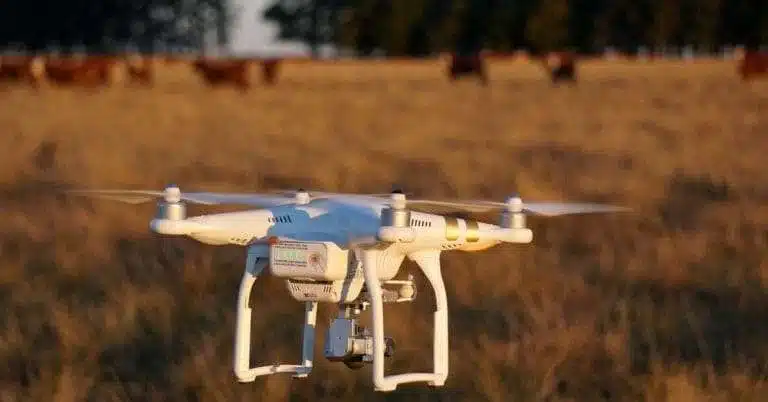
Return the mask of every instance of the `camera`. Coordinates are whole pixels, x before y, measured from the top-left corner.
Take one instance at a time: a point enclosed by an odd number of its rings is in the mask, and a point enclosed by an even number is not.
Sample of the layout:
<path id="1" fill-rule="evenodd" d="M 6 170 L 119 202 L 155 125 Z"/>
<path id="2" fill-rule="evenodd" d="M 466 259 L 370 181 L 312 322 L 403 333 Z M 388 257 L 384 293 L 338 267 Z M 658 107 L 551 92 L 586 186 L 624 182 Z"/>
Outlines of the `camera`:
<path id="1" fill-rule="evenodd" d="M 325 341 L 325 356 L 329 361 L 342 362 L 348 367 L 352 369 L 358 369 L 363 367 L 367 363 L 373 362 L 373 337 L 368 329 L 358 326 L 356 320 L 352 318 L 335 318 L 329 327 Z M 393 338 L 385 337 L 385 349 L 384 353 L 385 357 L 392 357 L 395 346 Z"/>

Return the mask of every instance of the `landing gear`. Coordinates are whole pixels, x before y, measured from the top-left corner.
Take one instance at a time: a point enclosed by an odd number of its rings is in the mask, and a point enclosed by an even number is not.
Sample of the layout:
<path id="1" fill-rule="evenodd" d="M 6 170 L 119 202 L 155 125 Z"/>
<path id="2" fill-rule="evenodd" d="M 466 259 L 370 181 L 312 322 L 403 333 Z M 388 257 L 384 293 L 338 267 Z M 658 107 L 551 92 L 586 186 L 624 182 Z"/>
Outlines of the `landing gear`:
<path id="1" fill-rule="evenodd" d="M 338 316 L 329 327 L 325 342 L 325 356 L 329 361 L 342 362 L 351 369 L 356 370 L 373 361 L 373 336 L 370 330 L 357 324 L 358 316 L 367 308 L 367 302 L 341 307 Z M 395 346 L 393 338 L 385 337 L 385 357 L 393 357 Z"/>

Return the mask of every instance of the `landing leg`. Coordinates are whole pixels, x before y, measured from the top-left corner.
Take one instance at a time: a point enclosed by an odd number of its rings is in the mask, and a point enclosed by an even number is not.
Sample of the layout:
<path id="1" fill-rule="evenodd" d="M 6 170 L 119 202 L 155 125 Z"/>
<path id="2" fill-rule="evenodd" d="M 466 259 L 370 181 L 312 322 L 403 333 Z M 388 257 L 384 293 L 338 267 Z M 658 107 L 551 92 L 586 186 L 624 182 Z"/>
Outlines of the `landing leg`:
<path id="1" fill-rule="evenodd" d="M 239 382 L 253 382 L 256 377 L 266 375 L 278 373 L 294 373 L 296 377 L 306 377 L 312 369 L 313 359 L 314 334 L 317 310 L 317 302 L 306 302 L 305 309 L 302 351 L 302 361 L 300 365 L 277 364 L 258 367 L 250 367 L 251 326 L 252 310 L 249 305 L 250 294 L 253 286 L 258 276 L 266 266 L 269 260 L 248 256 L 245 272 L 241 281 L 238 299 L 235 347 L 234 354 L 234 372 Z"/>
<path id="2" fill-rule="evenodd" d="M 392 391 L 396 389 L 397 383 L 390 381 L 385 378 L 384 360 L 384 333 L 383 310 L 383 301 L 381 284 L 378 275 L 379 262 L 382 260 L 382 252 L 378 250 L 366 250 L 362 252 L 363 256 L 363 264 L 366 286 L 371 302 L 373 337 L 373 378 L 374 386 L 377 391 Z"/>
<path id="3" fill-rule="evenodd" d="M 434 386 L 442 386 L 446 380 L 448 367 L 447 320 L 447 303 L 439 265 L 439 252 L 432 252 L 416 253 L 410 256 L 418 263 L 435 289 L 438 302 L 438 309 L 435 314 L 434 349 L 434 373 L 408 373 L 389 376 L 385 376 L 384 357 L 386 345 L 384 335 L 383 306 L 382 286 L 377 274 L 386 269 L 387 258 L 383 258 L 388 251 L 370 249 L 361 251 L 366 284 L 371 304 L 373 333 L 373 379 L 375 390 L 387 392 L 395 390 L 399 383 L 424 382 Z"/>
<path id="4" fill-rule="evenodd" d="M 295 378 L 302 378 L 307 377 L 310 372 L 313 365 L 313 359 L 315 336 L 317 309 L 317 302 L 311 302 L 307 301 L 305 304 L 305 310 L 303 334 L 302 357 L 302 367 L 296 371 Z"/>
<path id="5" fill-rule="evenodd" d="M 428 385 L 439 386 L 443 386 L 447 378 L 448 373 L 449 361 L 448 322 L 448 310 L 446 290 L 444 284 L 441 272 L 440 260 L 440 251 L 434 250 L 411 253 L 408 257 L 417 263 L 435 291 L 436 309 L 434 313 L 433 336 L 433 369 L 437 378 Z"/>
<path id="6" fill-rule="evenodd" d="M 237 377 L 240 382 L 250 382 L 257 376 L 250 372 L 250 348 L 251 338 L 250 336 L 252 311 L 250 307 L 250 296 L 251 290 L 257 278 L 267 265 L 268 260 L 264 259 L 253 259 L 249 255 L 246 268 L 240 285 L 237 312 L 236 334 L 234 358 L 234 370 Z"/>

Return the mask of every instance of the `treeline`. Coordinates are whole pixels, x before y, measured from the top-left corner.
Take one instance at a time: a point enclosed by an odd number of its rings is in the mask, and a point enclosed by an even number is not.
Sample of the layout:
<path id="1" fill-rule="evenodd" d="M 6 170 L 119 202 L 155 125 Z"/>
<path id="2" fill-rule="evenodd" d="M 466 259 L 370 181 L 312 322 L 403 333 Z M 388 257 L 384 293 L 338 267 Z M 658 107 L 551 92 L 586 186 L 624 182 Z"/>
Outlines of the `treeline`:
<path id="1" fill-rule="evenodd" d="M 100 51 L 106 52 L 123 50 L 127 47 L 139 51 L 150 52 L 171 47 L 199 49 L 207 42 L 226 43 L 232 19 L 235 15 L 229 0 L 5 0 L 0 3 L 0 49 L 14 49 L 32 51 L 57 48 L 63 52 L 75 50 Z"/>
<path id="2" fill-rule="evenodd" d="M 601 52 L 608 47 L 630 53 L 641 47 L 653 48 L 691 46 L 701 51 L 711 51 L 731 44 L 753 47 L 768 43 L 768 1 L 762 0 L 274 0 L 263 16 L 279 25 L 281 39 L 299 40 L 315 48 L 325 45 L 337 45 L 363 56 L 379 52 L 391 56 L 421 56 L 443 51 L 473 51 L 481 48 L 500 51 L 526 49 L 534 52 L 568 48 L 584 53 Z"/>
<path id="3" fill-rule="evenodd" d="M 238 15 L 231 0 L 7 0 L 0 3 L 0 49 L 17 48 L 31 50 L 46 49 L 108 51 L 128 46 L 147 52 L 177 48 L 200 49 L 206 44 L 226 44 L 235 16 L 247 22 L 264 17 L 278 24 L 281 39 L 301 41 L 316 49 L 324 45 L 335 45 L 361 56 L 382 53 L 391 56 L 421 56 L 443 51 L 473 51 L 481 48 L 502 51 L 526 49 L 534 52 L 565 48 L 585 52 L 600 52 L 609 47 L 630 53 L 643 46 L 648 48 L 693 46 L 704 51 L 717 49 L 725 45 L 744 45 L 750 47 L 768 43 L 768 0 L 274 0 L 262 16 Z"/>

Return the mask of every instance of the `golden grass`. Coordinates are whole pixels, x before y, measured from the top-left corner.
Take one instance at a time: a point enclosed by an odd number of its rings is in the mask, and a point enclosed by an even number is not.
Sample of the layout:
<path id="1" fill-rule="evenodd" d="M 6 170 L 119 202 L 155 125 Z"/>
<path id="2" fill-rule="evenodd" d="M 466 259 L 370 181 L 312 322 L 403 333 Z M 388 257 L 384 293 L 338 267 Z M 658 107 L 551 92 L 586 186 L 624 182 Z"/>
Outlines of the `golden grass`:
<path id="1" fill-rule="evenodd" d="M 415 63 L 285 64 L 276 87 L 257 88 L 248 93 L 202 87 L 184 66 L 163 67 L 159 84 L 150 89 L 119 87 L 102 90 L 5 88 L 0 94 L 2 229 L 0 268 L 0 299 L 5 307 L 0 334 L 0 400 L 71 401 L 180 400 L 220 401 L 385 400 L 371 391 L 370 367 L 357 372 L 324 361 L 319 332 L 315 372 L 306 381 L 277 376 L 238 385 L 231 370 L 235 296 L 244 261 L 242 248 L 216 248 L 181 239 L 156 238 L 147 232 L 153 208 L 58 198 L 53 191 L 61 186 L 158 188 L 171 181 L 189 189 L 251 190 L 298 187 L 343 191 L 388 191 L 395 182 L 416 195 L 502 198 L 517 189 L 529 199 L 598 200 L 629 205 L 637 211 L 631 215 L 530 220 L 536 232 L 533 246 L 503 247 L 476 254 L 445 253 L 444 262 L 451 312 L 451 374 L 444 390 L 406 386 L 385 398 L 389 400 L 585 401 L 610 400 L 645 401 L 763 400 L 768 393 L 768 323 L 767 199 L 768 85 L 739 83 L 732 62 L 586 63 L 576 87 L 553 87 L 533 64 L 497 62 L 490 66 L 491 86 L 484 88 L 470 81 L 448 84 L 440 61 Z M 266 277 L 257 285 L 254 354 L 262 362 L 299 358 L 301 305 L 291 302 L 281 282 Z M 399 342 L 391 370 L 430 369 L 431 295 L 424 291 L 413 305 L 387 307 L 387 332 Z M 319 322 L 330 319 L 335 309 L 325 306 Z M 412 270 L 425 283 L 410 262 L 400 272 Z"/>

